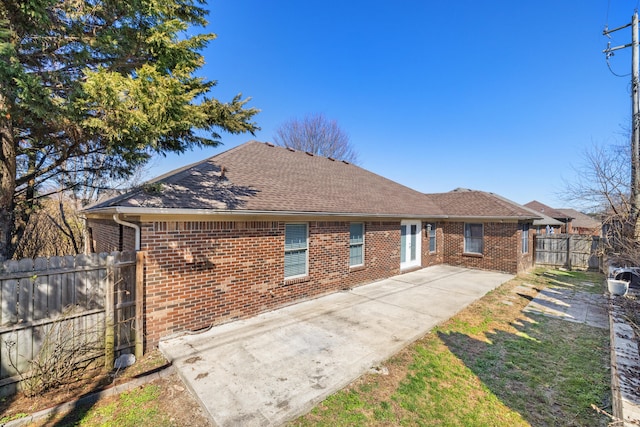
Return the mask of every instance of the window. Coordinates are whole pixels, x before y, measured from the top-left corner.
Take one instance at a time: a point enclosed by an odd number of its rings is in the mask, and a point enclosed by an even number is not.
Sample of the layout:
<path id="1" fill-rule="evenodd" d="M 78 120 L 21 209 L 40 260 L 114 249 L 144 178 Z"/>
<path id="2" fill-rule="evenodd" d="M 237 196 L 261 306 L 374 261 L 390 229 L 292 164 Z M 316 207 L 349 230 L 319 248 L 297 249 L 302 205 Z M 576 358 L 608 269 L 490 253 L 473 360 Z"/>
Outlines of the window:
<path id="1" fill-rule="evenodd" d="M 529 251 L 529 228 L 530 228 L 529 224 L 522 224 L 521 231 L 522 229 L 521 243 L 522 241 L 522 253 L 528 253 Z"/>
<path id="2" fill-rule="evenodd" d="M 464 223 L 464 253 L 472 253 L 483 254 L 483 223 Z"/>
<path id="3" fill-rule="evenodd" d="M 433 253 L 434 252 L 436 252 L 436 224 L 434 223 L 427 223 L 425 227 L 428 239 L 429 239 L 429 251 Z"/>
<path id="4" fill-rule="evenodd" d="M 364 264 L 364 255 L 363 251 L 364 247 L 364 223 L 350 223 L 350 238 L 349 242 L 350 254 L 350 267 L 362 265 Z"/>
<path id="5" fill-rule="evenodd" d="M 285 279 L 304 276 L 308 274 L 308 268 L 307 264 L 308 258 L 308 241 L 307 224 L 285 224 L 285 252 L 284 273 Z"/>

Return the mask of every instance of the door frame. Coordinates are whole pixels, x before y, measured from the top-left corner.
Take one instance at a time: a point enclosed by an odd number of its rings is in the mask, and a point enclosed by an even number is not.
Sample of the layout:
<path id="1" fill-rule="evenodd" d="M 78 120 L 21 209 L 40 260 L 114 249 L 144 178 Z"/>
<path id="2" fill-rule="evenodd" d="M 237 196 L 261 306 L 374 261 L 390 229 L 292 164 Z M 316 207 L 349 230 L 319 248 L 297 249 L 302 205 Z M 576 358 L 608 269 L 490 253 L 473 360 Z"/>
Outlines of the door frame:
<path id="1" fill-rule="evenodd" d="M 418 220 L 402 220 L 400 230 L 401 234 L 400 243 L 400 270 L 421 266 L 421 244 L 422 238 L 421 234 L 422 228 L 422 221 Z M 411 250 L 413 242 L 415 242 L 415 259 L 410 259 L 411 255 Z M 403 246 L 402 232 L 404 226 L 407 231 L 405 242 Z M 404 263 L 402 260 L 402 252 L 404 248 L 406 257 Z M 410 233 L 413 225 L 415 225 L 415 234 Z M 415 240 L 411 239 L 415 236 Z"/>

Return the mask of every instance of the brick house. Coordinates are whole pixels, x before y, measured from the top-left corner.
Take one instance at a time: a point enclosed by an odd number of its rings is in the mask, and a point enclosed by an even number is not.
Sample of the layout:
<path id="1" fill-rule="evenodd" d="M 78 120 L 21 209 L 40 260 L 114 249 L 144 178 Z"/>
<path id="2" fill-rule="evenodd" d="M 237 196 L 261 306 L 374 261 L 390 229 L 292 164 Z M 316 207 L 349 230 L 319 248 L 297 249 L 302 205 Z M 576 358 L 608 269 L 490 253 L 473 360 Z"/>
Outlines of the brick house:
<path id="1" fill-rule="evenodd" d="M 571 228 L 575 234 L 598 236 L 602 236 L 602 222 L 590 216 L 571 208 L 558 208 L 557 210 L 572 217 L 571 224 Z"/>
<path id="2" fill-rule="evenodd" d="M 570 234 L 574 232 L 572 228 L 572 221 L 573 217 L 569 214 L 553 208 L 538 201 L 534 200 L 525 204 L 524 203 L 524 207 L 531 209 L 541 214 L 552 218 L 560 222 L 562 224 L 558 227 L 553 227 L 553 232 L 557 234 L 558 233 L 566 233 Z"/>
<path id="3" fill-rule="evenodd" d="M 554 232 L 559 233 L 578 234 L 585 235 L 600 236 L 602 233 L 602 223 L 596 219 L 571 208 L 553 208 L 535 200 L 523 205 L 526 207 L 532 209 L 543 216 L 548 216 L 554 218 L 562 224 L 558 227 L 554 227 Z"/>
<path id="4" fill-rule="evenodd" d="M 533 211 L 490 193 L 463 189 L 441 194 L 423 194 L 349 163 L 254 141 L 244 144 L 205 160 L 163 175 L 132 191 L 85 209 L 93 250 L 97 252 L 133 249 L 145 250 L 145 334 L 147 347 L 155 346 L 161 338 L 184 330 L 195 330 L 264 312 L 296 302 L 436 264 L 446 264 L 516 273 L 532 267 L 533 242 L 531 224 L 537 217 Z"/>

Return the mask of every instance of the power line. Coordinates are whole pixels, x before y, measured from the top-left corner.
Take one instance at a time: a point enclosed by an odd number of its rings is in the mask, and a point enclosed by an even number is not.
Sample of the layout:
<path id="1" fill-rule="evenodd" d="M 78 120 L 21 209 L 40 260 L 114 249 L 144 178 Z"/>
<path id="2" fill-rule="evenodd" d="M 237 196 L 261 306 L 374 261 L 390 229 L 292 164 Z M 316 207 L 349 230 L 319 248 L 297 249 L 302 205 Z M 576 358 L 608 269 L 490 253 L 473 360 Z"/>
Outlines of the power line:
<path id="1" fill-rule="evenodd" d="M 611 42 L 612 38 L 611 34 L 625 28 L 632 27 L 632 23 L 627 24 L 613 29 L 609 29 L 608 24 L 611 1 L 612 0 L 608 0 L 608 5 L 606 17 L 606 22 L 605 27 L 602 34 L 608 38 L 607 48 L 603 51 L 609 71 L 616 77 L 627 77 L 633 73 L 630 73 L 622 75 L 617 73 L 612 69 L 611 64 L 609 59 L 613 56 L 615 51 L 629 47 L 632 47 L 632 42 L 621 46 L 611 47 Z M 637 9 L 634 15 L 635 17 L 637 14 Z"/>
<path id="2" fill-rule="evenodd" d="M 611 73 L 612 74 L 617 77 L 627 77 L 632 74 L 631 73 L 623 74 L 625 75 L 617 74 L 612 68 L 609 59 L 610 56 L 606 56 L 606 60 L 607 66 L 609 70 Z"/>

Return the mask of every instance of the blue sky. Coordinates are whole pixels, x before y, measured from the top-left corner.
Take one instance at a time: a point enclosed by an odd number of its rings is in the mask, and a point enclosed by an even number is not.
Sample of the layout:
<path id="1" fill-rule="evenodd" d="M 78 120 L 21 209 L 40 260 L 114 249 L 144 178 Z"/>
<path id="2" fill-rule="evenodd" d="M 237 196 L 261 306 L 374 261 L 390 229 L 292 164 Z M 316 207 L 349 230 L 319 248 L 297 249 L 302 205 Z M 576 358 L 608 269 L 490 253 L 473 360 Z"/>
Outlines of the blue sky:
<path id="1" fill-rule="evenodd" d="M 459 1 L 405 0 L 401 1 L 293 0 L 209 0 L 209 28 L 217 37 L 204 52 L 206 63 L 201 74 L 219 83 L 210 95 L 227 102 L 239 92 L 253 99 L 249 105 L 263 111 L 255 118 L 261 130 L 254 136 L 222 134 L 224 145 L 157 160 L 149 172 L 152 176 L 224 151 L 252 139 L 271 142 L 276 128 L 289 119 L 317 112 L 337 121 L 358 153 L 360 166 L 422 192 L 444 192 L 461 187 L 493 192 L 522 204 L 534 200 L 556 207 L 571 206 L 561 197 L 567 181 L 573 181 L 574 171 L 583 161 L 583 152 L 591 146 L 625 142 L 630 115 L 630 77 L 616 77 L 609 71 L 602 51 L 608 43 L 602 32 L 607 23 L 610 29 L 629 23 L 638 1 L 619 0 Z M 627 48 L 610 59 L 612 70 L 623 75 L 630 73 L 630 53 Z M 628 29 L 613 34 L 612 47 L 630 42 L 631 35 Z"/>

